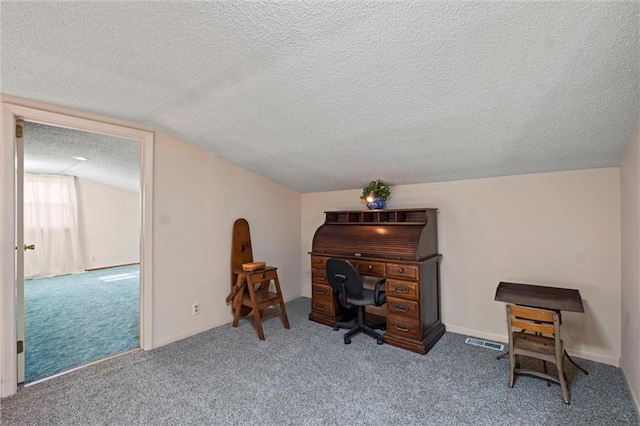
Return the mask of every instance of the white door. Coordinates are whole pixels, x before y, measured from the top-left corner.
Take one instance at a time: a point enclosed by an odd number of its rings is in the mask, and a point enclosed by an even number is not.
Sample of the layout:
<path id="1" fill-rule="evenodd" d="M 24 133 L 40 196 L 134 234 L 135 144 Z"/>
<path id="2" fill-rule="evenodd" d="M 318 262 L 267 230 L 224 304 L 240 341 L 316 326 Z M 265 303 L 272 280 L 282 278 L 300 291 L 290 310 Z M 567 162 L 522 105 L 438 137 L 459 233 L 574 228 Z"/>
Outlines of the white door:
<path id="1" fill-rule="evenodd" d="M 16 299 L 16 331 L 18 344 L 17 355 L 17 384 L 24 383 L 25 379 L 25 354 L 24 350 L 25 332 L 24 297 L 24 251 L 27 248 L 24 242 L 23 221 L 23 203 L 24 139 L 23 135 L 24 124 L 22 119 L 16 119 L 16 174 L 15 178 L 16 186 L 16 215 L 15 220 L 16 230 Z"/>

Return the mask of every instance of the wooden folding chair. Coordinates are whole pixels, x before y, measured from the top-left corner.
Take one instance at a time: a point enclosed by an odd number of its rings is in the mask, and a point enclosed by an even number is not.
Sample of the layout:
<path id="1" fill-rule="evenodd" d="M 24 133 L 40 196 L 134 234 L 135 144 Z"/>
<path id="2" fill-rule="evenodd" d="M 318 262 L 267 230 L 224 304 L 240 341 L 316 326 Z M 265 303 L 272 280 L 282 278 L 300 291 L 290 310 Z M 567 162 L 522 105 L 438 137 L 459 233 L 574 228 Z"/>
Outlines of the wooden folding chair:
<path id="1" fill-rule="evenodd" d="M 559 312 L 515 305 L 506 305 L 509 337 L 509 386 L 513 387 L 516 375 L 527 375 L 541 378 L 547 381 L 560 384 L 562 390 L 564 402 L 570 405 L 570 395 L 565 372 L 563 343 L 560 336 L 560 319 Z M 517 361 L 517 355 L 530 357 L 543 360 L 544 372 L 528 369 L 519 368 Z M 551 376 L 547 372 L 546 361 L 555 364 L 558 371 L 558 377 Z"/>

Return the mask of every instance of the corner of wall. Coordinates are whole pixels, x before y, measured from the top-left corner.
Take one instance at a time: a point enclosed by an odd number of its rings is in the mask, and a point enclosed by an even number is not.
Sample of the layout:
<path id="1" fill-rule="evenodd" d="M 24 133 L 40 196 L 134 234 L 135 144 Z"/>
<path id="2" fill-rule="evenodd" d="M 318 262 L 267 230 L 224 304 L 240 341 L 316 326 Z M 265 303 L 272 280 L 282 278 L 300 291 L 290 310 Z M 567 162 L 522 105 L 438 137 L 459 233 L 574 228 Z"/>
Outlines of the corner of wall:
<path id="1" fill-rule="evenodd" d="M 636 412 L 636 417 L 640 420 L 640 401 L 633 388 L 630 383 L 629 378 L 627 374 L 627 371 L 624 366 L 623 360 L 624 359 L 620 358 L 619 363 L 621 371 L 622 371 L 625 383 L 634 403 L 634 405 Z"/>
<path id="2" fill-rule="evenodd" d="M 640 341 L 637 336 L 640 328 L 640 270 L 639 266 L 640 262 L 640 120 L 636 127 L 620 165 L 621 187 L 621 298 L 620 302 L 621 322 L 620 328 L 621 338 L 621 353 L 620 364 L 627 386 L 634 401 L 637 413 L 640 419 Z"/>

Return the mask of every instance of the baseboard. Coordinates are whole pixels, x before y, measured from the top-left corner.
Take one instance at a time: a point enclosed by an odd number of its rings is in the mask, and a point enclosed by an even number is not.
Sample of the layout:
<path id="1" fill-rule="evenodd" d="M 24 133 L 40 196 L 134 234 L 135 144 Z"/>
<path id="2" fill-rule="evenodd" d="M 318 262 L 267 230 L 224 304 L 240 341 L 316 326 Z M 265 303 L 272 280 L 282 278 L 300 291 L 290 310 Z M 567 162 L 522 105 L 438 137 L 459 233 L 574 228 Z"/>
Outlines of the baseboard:
<path id="1" fill-rule="evenodd" d="M 288 298 L 284 298 L 284 302 L 287 303 L 293 300 L 304 297 L 305 296 L 300 295 L 296 295 L 296 296 Z M 307 299 L 311 300 L 310 298 Z"/>
<path id="2" fill-rule="evenodd" d="M 135 265 L 140 264 L 139 260 L 138 262 L 133 262 L 110 265 L 100 266 L 97 267 L 85 268 L 84 271 L 88 272 L 97 270 L 113 268 L 118 267 Z"/>
<path id="3" fill-rule="evenodd" d="M 506 335 L 501 335 L 490 333 L 483 332 L 476 330 L 469 329 L 452 325 L 445 324 L 446 330 L 448 332 L 465 335 L 469 336 L 493 341 L 497 342 L 504 343 L 508 346 L 508 340 Z"/>
<path id="4" fill-rule="evenodd" d="M 637 418 L 640 418 L 640 405 L 638 397 L 639 396 L 635 394 L 633 389 L 629 382 L 629 379 L 627 375 L 626 371 L 624 367 L 624 363 L 620 362 L 620 368 L 622 371 L 625 382 L 634 402 L 636 413 Z"/>
<path id="5" fill-rule="evenodd" d="M 508 346 L 508 336 L 499 334 L 489 333 L 457 326 L 445 324 L 447 331 L 455 333 L 494 341 L 507 344 Z M 614 366 L 619 368 L 619 358 L 586 352 L 574 349 L 570 347 L 565 348 L 570 355 Z"/>
<path id="6" fill-rule="evenodd" d="M 187 338 L 231 322 L 226 319 L 224 320 L 211 323 L 195 328 L 186 331 L 172 336 L 164 339 L 153 342 L 153 349 L 155 349 Z"/>
<path id="7" fill-rule="evenodd" d="M 574 349 L 570 347 L 565 347 L 566 351 L 573 357 L 577 357 L 610 365 L 620 368 L 619 357 L 612 357 L 604 355 L 596 354 L 590 352 L 586 352 Z"/>
<path id="8" fill-rule="evenodd" d="M 228 318 L 204 325 L 164 339 L 154 342 L 152 349 L 153 349 L 172 343 L 176 342 L 195 335 L 212 329 L 233 322 L 233 317 L 231 314 L 231 310 L 229 309 L 230 314 Z M 298 295 L 297 296 L 284 299 L 285 303 L 301 297 L 302 296 Z"/>

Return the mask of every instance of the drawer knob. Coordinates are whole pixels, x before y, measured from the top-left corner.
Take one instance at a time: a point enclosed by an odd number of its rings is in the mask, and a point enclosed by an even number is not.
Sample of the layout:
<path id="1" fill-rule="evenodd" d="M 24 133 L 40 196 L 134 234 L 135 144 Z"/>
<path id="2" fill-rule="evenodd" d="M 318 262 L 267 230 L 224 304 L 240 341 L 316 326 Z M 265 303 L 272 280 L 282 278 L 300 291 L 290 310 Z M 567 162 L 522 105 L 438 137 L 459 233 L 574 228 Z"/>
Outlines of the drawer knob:
<path id="1" fill-rule="evenodd" d="M 328 292 L 324 289 L 317 289 L 316 292 L 317 294 L 322 295 L 326 295 L 327 293 Z"/>
<path id="2" fill-rule="evenodd" d="M 408 287 L 402 286 L 394 286 L 394 291 L 398 293 L 405 294 L 407 294 L 409 291 Z"/>
<path id="3" fill-rule="evenodd" d="M 326 310 L 326 306 L 321 304 L 316 303 L 315 306 L 316 309 L 321 311 L 325 311 Z"/>
<path id="4" fill-rule="evenodd" d="M 266 278 L 266 274 L 263 273 L 261 276 L 263 280 L 264 279 Z"/>
<path id="5" fill-rule="evenodd" d="M 399 268 L 398 271 L 399 273 L 403 273 L 404 272 L 404 268 Z"/>
<path id="6" fill-rule="evenodd" d="M 409 327 L 408 326 L 398 325 L 394 325 L 395 329 L 401 332 L 407 332 L 409 331 Z"/>
<path id="7" fill-rule="evenodd" d="M 371 270 L 373 269 L 372 265 L 368 265 L 368 269 Z"/>
<path id="8" fill-rule="evenodd" d="M 406 305 L 398 304 L 394 304 L 394 309 L 399 312 L 405 313 L 409 311 L 409 309 Z"/>

